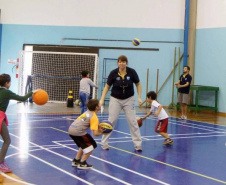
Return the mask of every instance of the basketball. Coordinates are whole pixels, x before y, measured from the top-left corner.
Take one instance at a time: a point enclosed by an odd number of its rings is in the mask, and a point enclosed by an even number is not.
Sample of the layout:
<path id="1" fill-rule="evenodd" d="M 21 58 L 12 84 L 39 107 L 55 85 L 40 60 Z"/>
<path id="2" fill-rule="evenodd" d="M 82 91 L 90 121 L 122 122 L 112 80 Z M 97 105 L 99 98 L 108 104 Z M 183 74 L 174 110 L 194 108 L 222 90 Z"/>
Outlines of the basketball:
<path id="1" fill-rule="evenodd" d="M 134 38 L 132 42 L 134 46 L 138 46 L 140 43 L 141 42 L 140 39 L 136 38 L 135 39 Z"/>
<path id="2" fill-rule="evenodd" d="M 140 117 L 136 117 L 137 121 L 139 127 L 141 127 L 143 123 L 143 121 Z"/>
<path id="3" fill-rule="evenodd" d="M 40 90 L 36 92 L 33 94 L 33 101 L 38 105 L 44 105 L 46 102 L 47 104 L 47 102 L 49 98 L 48 93 L 44 90 Z"/>
<path id="4" fill-rule="evenodd" d="M 100 128 L 101 126 L 104 130 L 103 134 L 108 134 L 113 130 L 113 126 L 112 123 L 106 120 L 104 120 L 99 124 L 100 126 Z"/>

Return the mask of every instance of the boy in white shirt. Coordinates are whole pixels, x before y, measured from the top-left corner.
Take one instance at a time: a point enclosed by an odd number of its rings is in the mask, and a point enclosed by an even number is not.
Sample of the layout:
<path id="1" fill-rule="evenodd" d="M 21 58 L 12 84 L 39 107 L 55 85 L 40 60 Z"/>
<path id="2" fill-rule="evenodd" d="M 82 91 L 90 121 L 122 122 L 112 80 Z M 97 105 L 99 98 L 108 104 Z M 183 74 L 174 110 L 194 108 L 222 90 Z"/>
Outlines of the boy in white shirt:
<path id="1" fill-rule="evenodd" d="M 162 105 L 157 102 L 156 100 L 157 94 L 153 91 L 151 91 L 147 93 L 147 98 L 151 105 L 151 107 L 150 111 L 147 115 L 142 118 L 143 120 L 150 116 L 153 112 L 158 118 L 158 121 L 155 128 L 155 132 L 156 132 L 165 138 L 165 141 L 162 143 L 165 145 L 171 145 L 173 144 L 173 140 L 171 139 L 167 133 L 168 121 L 168 116 L 164 109 L 163 109 Z"/>

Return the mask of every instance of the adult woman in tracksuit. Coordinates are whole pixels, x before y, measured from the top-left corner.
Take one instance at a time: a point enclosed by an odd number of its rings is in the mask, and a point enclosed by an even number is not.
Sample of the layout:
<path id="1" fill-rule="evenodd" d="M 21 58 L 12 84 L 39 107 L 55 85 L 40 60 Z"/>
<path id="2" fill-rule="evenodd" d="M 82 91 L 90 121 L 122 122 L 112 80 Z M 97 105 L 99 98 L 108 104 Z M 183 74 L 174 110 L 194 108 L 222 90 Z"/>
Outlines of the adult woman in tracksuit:
<path id="1" fill-rule="evenodd" d="M 135 101 L 133 83 L 135 83 L 137 89 L 138 97 L 138 102 L 140 106 L 142 104 L 141 95 L 141 84 L 138 76 L 135 70 L 131 68 L 127 67 L 128 63 L 127 56 L 121 55 L 118 59 L 118 68 L 111 71 L 104 89 L 102 93 L 102 96 L 100 100 L 100 105 L 104 104 L 105 97 L 111 86 L 112 86 L 110 99 L 109 106 L 109 116 L 108 120 L 115 126 L 119 115 L 122 109 L 124 110 L 129 126 L 132 139 L 134 144 L 135 150 L 142 151 L 142 146 L 141 148 L 142 142 L 140 132 L 136 119 L 135 105 Z M 108 141 L 111 134 L 103 135 L 101 143 L 103 149 L 109 150 Z"/>

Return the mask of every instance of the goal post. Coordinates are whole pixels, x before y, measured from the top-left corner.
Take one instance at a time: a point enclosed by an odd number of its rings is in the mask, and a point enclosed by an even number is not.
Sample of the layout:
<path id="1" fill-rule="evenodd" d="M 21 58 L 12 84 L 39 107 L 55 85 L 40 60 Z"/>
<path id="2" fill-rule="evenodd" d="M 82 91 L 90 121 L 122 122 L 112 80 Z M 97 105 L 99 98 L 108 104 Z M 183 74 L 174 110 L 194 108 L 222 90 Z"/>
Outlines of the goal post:
<path id="1" fill-rule="evenodd" d="M 35 51 L 20 51 L 19 74 L 19 79 L 18 90 L 20 95 L 24 95 L 28 86 L 34 89 L 43 89 L 47 91 L 49 95 L 49 102 L 66 102 L 69 90 L 73 90 L 74 100 L 79 99 L 79 85 L 81 78 L 81 72 L 84 70 L 89 71 L 90 79 L 98 86 L 98 55 L 90 53 L 79 53 L 57 52 Z M 97 89 L 93 87 L 92 94 L 92 98 L 97 98 Z"/>

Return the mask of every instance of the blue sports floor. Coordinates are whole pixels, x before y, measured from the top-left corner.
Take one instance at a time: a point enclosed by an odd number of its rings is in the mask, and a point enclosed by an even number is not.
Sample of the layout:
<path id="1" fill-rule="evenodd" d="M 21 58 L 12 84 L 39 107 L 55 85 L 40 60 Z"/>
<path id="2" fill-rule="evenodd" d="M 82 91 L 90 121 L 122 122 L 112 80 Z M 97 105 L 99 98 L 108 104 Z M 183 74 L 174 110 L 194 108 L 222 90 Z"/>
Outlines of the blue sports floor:
<path id="1" fill-rule="evenodd" d="M 102 150 L 99 144 L 101 137 L 94 137 L 98 144 L 92 155 L 87 161 L 95 167 L 90 170 L 81 170 L 71 166 L 71 162 L 77 151 L 77 147 L 68 135 L 67 131 L 69 126 L 78 115 L 72 114 L 57 115 L 20 114 L 8 115 L 9 123 L 9 129 L 12 142 L 7 154 L 6 163 L 13 169 L 13 173 L 22 180 L 21 184 L 54 185 L 81 185 L 85 184 L 106 185 L 136 184 L 143 185 L 155 185 L 162 184 L 166 185 L 170 184 L 175 185 L 211 185 L 226 184 L 226 127 L 222 126 L 199 122 L 189 120 L 185 121 L 172 117 L 169 118 L 168 132 L 174 141 L 173 146 L 166 146 L 162 145 L 164 139 L 154 132 L 156 117 L 151 116 L 146 120 L 141 128 L 140 127 L 143 141 L 143 151 L 139 152 L 135 151 L 130 135 L 125 115 L 121 114 L 115 129 L 111 135 L 109 151 Z M 107 114 L 99 115 L 100 121 L 107 118 Z M 137 114 L 141 116 L 144 114 Z"/>

